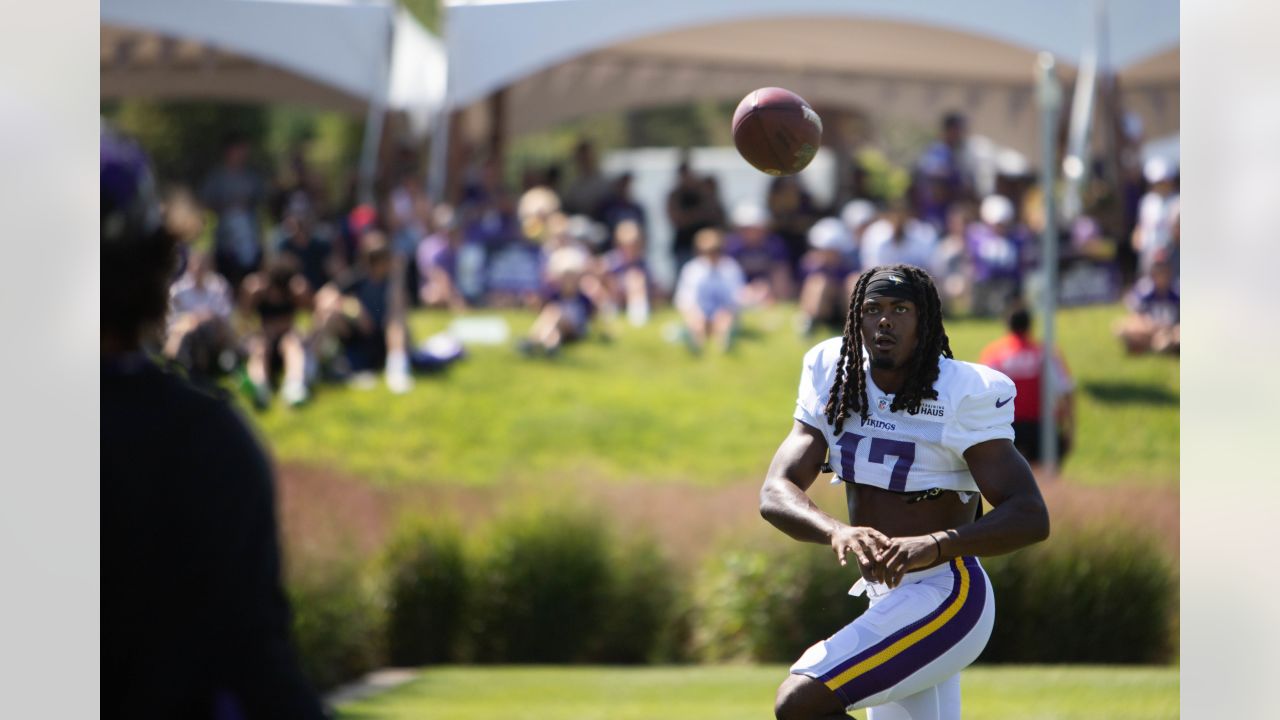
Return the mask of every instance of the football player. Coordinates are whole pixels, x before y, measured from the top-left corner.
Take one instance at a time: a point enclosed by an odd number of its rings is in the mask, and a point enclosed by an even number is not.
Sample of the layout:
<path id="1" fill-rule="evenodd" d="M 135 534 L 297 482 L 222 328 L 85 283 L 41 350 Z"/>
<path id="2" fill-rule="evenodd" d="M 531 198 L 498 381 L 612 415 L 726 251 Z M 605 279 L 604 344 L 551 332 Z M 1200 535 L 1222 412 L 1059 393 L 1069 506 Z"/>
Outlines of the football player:
<path id="1" fill-rule="evenodd" d="M 1048 513 L 1027 463 L 1012 445 L 1015 385 L 999 371 L 954 359 L 942 321 L 938 294 L 927 272 L 910 265 L 874 267 L 859 278 L 850 301 L 843 337 L 823 341 L 805 354 L 793 427 L 778 449 L 761 490 L 761 515 L 786 534 L 800 541 L 829 544 L 842 565 L 854 559 L 863 575 L 850 592 L 869 595 L 870 609 L 832 636 L 815 644 L 799 658 L 778 690 L 774 711 L 779 719 L 845 718 L 847 710 L 869 707 L 868 720 L 960 718 L 959 671 L 975 660 L 987 642 L 994 622 L 993 591 L 977 557 L 1007 553 L 1048 537 Z M 847 493 L 848 525 L 818 509 L 806 493 L 828 460 Z M 982 496 L 994 507 L 981 514 Z"/>

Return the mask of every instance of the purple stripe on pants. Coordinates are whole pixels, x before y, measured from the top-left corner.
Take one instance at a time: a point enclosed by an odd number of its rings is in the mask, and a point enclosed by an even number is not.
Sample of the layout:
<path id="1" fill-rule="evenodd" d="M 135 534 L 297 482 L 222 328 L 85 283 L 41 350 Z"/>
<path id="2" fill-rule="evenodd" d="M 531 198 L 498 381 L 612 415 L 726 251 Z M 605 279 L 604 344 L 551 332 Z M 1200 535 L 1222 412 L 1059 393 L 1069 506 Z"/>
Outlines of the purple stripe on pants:
<path id="1" fill-rule="evenodd" d="M 953 561 L 949 564 L 953 579 L 953 587 L 948 597 L 933 610 L 918 620 L 894 632 L 881 641 L 835 666 L 832 670 L 822 674 L 819 679 L 825 682 L 839 675 L 849 668 L 878 653 L 919 628 L 929 623 L 945 611 L 958 597 L 960 590 L 960 579 L 959 572 Z"/>
<path id="2" fill-rule="evenodd" d="M 970 576 L 969 594 L 959 611 L 941 627 L 922 638 L 895 656 L 873 669 L 861 674 L 836 690 L 837 694 L 848 704 L 854 705 L 866 698 L 888 690 L 941 656 L 965 638 L 978 623 L 984 611 L 988 589 L 984 574 L 976 561 L 966 556 L 965 564 Z M 958 572 L 955 586 L 959 586 Z"/>

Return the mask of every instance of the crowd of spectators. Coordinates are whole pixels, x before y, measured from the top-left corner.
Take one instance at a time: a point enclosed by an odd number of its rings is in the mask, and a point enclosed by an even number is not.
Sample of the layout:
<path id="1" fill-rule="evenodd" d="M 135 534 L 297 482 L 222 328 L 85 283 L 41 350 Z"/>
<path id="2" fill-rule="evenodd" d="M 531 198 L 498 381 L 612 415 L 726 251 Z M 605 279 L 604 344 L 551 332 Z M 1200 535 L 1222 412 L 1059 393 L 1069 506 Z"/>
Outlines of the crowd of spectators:
<path id="1" fill-rule="evenodd" d="M 249 165 L 250 147 L 241 137 L 228 140 L 222 160 L 186 204 L 203 206 L 212 220 L 210 248 L 186 247 L 184 266 L 174 281 L 166 353 L 196 375 L 239 372 L 244 390 L 262 407 L 277 393 L 289 405 L 305 402 L 316 380 L 331 378 L 369 387 L 381 376 L 395 393 L 412 388 L 412 369 L 448 362 L 414 349 L 405 318 L 410 306 L 460 313 L 476 307 L 529 309 L 537 318 L 516 344 L 525 355 L 554 355 L 569 341 L 602 334 L 621 318 L 638 327 L 649 322 L 654 306 L 671 302 L 684 325 L 677 334 L 694 353 L 731 348 L 742 309 L 785 301 L 797 303 L 796 329 L 805 334 L 842 323 L 850 291 L 861 270 L 881 264 L 911 263 L 934 274 L 947 312 L 999 316 L 1024 299 L 1038 263 L 1039 233 L 1034 190 L 1027 181 L 997 184 L 999 191 L 979 198 L 963 152 L 967 130 L 963 116 L 950 113 L 911 171 L 911 185 L 903 198 L 844 197 L 837 206 L 822 207 L 795 176 L 774 178 L 765 196 L 726 208 L 715 176 L 697 172 L 686 155 L 679 164 L 665 204 L 672 237 L 651 238 L 646 210 L 633 196 L 631 174 L 603 175 L 593 145 L 583 140 L 574 150 L 569 178 L 557 166 L 526 170 L 518 187 L 508 186 L 496 160 L 471 163 L 450 202 L 431 202 L 418 169 L 404 169 L 374 203 L 330 204 L 301 155 L 292 158 L 285 177 L 268 183 Z M 1146 166 L 1146 195 L 1139 196 L 1130 241 L 1139 274 L 1129 301 L 1134 314 L 1115 328 L 1130 352 L 1177 352 L 1177 264 L 1179 237 L 1176 167 L 1154 160 Z M 1063 253 L 1088 256 L 1106 241 L 1095 219 L 1085 216 L 1064 233 Z M 670 253 L 678 273 L 671 287 L 660 287 L 649 267 L 654 244 Z M 264 215 L 271 220 L 266 242 L 260 235 Z M 201 235 L 198 219 L 185 234 Z"/>

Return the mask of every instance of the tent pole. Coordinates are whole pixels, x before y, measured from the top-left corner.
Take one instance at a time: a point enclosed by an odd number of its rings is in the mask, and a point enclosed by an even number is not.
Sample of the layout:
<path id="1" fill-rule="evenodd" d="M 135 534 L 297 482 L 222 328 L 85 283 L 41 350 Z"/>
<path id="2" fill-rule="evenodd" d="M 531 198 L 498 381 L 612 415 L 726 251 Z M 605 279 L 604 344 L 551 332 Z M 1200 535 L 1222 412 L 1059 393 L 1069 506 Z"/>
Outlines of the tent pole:
<path id="1" fill-rule="evenodd" d="M 430 145 L 430 154 L 427 181 L 427 192 L 433 202 L 438 203 L 444 200 L 447 177 L 449 145 L 449 135 L 451 131 L 451 115 L 447 95 L 445 101 L 438 113 L 432 129 Z"/>
<path id="2" fill-rule="evenodd" d="M 1041 300 L 1043 324 L 1041 383 L 1040 444 L 1041 462 L 1049 478 L 1055 477 L 1058 463 L 1057 450 L 1055 364 L 1055 318 L 1057 294 L 1058 236 L 1057 230 L 1056 185 L 1058 111 L 1061 101 L 1061 91 L 1055 72 L 1055 63 L 1052 54 L 1041 52 L 1037 59 L 1037 80 L 1041 118 L 1042 142 L 1041 182 L 1044 224 L 1042 239 L 1041 261 L 1044 277 Z"/>
<path id="3" fill-rule="evenodd" d="M 394 24 L 388 15 L 388 23 L 385 35 L 387 41 L 378 56 L 379 60 L 374 87 L 367 111 L 360 160 L 358 168 L 358 193 L 361 204 L 372 204 L 375 199 L 374 194 L 379 152 L 383 131 L 390 78 L 389 72 L 390 56 L 394 40 Z"/>

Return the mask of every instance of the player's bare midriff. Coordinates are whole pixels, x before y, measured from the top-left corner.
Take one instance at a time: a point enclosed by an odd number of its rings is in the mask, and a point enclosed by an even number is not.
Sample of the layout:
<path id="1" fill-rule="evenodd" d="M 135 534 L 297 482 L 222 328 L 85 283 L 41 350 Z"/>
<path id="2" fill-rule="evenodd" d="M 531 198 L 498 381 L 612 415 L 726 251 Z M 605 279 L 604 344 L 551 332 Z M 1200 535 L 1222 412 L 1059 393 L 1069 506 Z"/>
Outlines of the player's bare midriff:
<path id="1" fill-rule="evenodd" d="M 968 525 L 974 521 L 979 501 L 977 493 L 972 493 L 968 503 L 961 502 L 959 493 L 945 492 L 934 498 L 907 504 L 908 495 L 868 485 L 845 483 L 851 525 L 873 528 L 890 537 L 915 536 Z"/>

